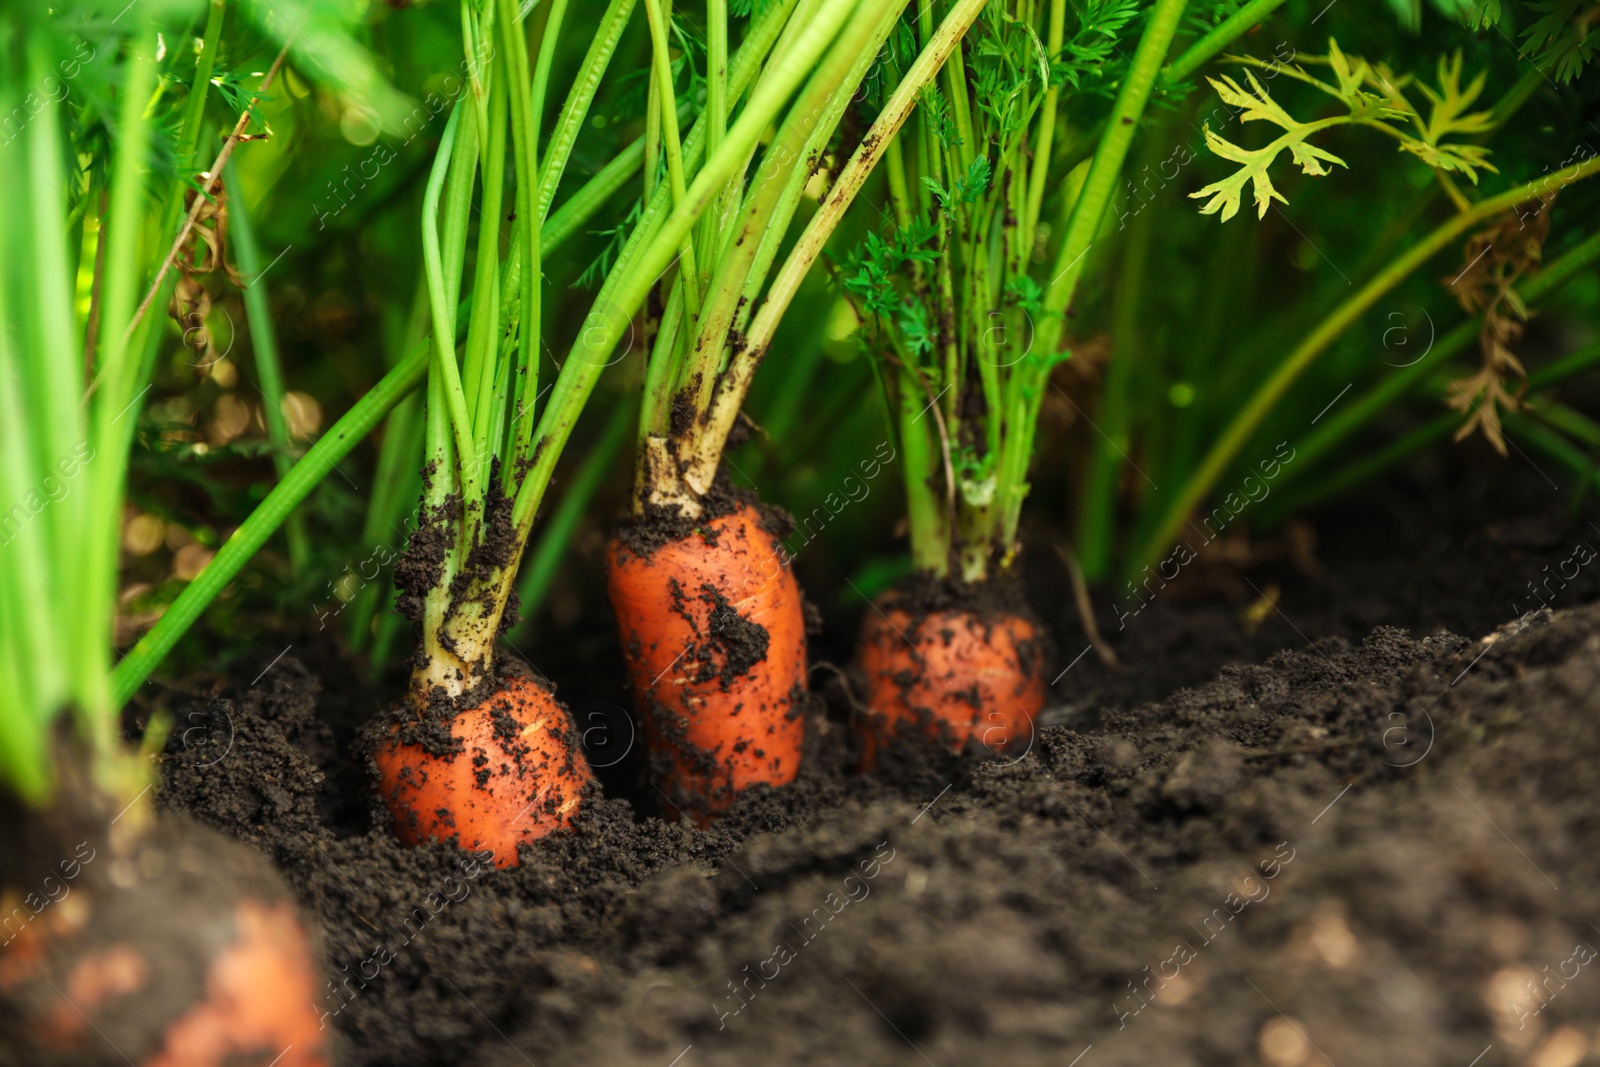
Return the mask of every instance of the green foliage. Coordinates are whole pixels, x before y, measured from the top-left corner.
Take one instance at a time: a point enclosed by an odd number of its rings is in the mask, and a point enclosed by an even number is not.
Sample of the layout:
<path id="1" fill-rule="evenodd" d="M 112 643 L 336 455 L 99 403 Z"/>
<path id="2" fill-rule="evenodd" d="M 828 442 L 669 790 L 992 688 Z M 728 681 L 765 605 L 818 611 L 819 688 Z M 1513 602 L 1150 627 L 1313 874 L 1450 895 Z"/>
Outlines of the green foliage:
<path id="1" fill-rule="evenodd" d="M 1523 50 L 1558 83 L 1565 84 L 1576 79 L 1600 46 L 1600 4 L 1592 0 L 1546 0 L 1528 5 L 1540 17 L 1523 32 Z"/>
<path id="2" fill-rule="evenodd" d="M 1464 5 L 1461 12 L 1461 17 L 1464 24 L 1475 30 L 1479 30 L 1498 25 L 1503 15 L 1502 0 L 1482 0 L 1478 3 Z"/>
<path id="3" fill-rule="evenodd" d="M 1482 73 L 1462 88 L 1462 55 L 1438 60 L 1437 87 L 1417 84 L 1430 107 L 1425 117 L 1403 91 L 1413 80 L 1357 57 L 1347 57 L 1332 39 L 1327 57 L 1308 57 L 1306 62 L 1327 64 L 1336 79 L 1332 84 L 1313 77 L 1300 66 L 1273 67 L 1340 100 L 1347 107 L 1347 115 L 1301 123 L 1279 105 L 1249 70 L 1245 72 L 1247 88 L 1228 76 L 1208 79 L 1223 103 L 1235 110 L 1241 122 L 1264 121 L 1285 131 L 1262 149 L 1244 149 L 1205 126 L 1206 143 L 1218 157 L 1241 164 L 1240 170 L 1189 195 L 1205 200 L 1201 214 L 1220 213 L 1224 222 L 1237 213 L 1246 183 L 1251 185 L 1259 216 L 1264 216 L 1272 201 L 1288 202 L 1273 184 L 1268 170 L 1285 150 L 1306 175 L 1323 176 L 1331 173 L 1327 165 L 1348 166 L 1343 159 L 1309 142 L 1311 136 L 1338 125 L 1361 125 L 1379 129 L 1398 140 L 1401 148 L 1439 172 L 1460 174 L 1476 184 L 1480 170 L 1495 171 L 1485 146 L 1451 138 L 1470 138 L 1490 128 L 1492 112 L 1468 110 L 1483 92 L 1486 75 Z M 1234 57 L 1239 62 L 1269 69 L 1260 61 Z M 1398 125 L 1406 121 L 1416 129 L 1414 134 Z"/>
<path id="4" fill-rule="evenodd" d="M 886 95 L 896 78 L 913 63 L 918 52 L 916 32 L 912 24 L 902 18 L 895 26 L 863 82 L 862 89 L 863 99 L 873 107 L 881 106 Z"/>
<path id="5" fill-rule="evenodd" d="M 1107 68 L 1120 57 L 1119 49 L 1129 26 L 1140 13 L 1141 6 L 1138 0 L 1090 0 L 1080 7 L 1074 4 L 1078 21 L 1073 33 L 1050 63 L 1049 80 L 1051 85 L 1109 95 L 1111 86 Z"/>
<path id="6" fill-rule="evenodd" d="M 926 304 L 910 280 L 915 272 L 936 262 L 938 253 L 932 246 L 937 236 L 937 226 L 927 217 L 917 217 L 905 228 L 892 228 L 887 238 L 870 232 L 860 246 L 846 254 L 844 264 L 844 288 L 858 298 L 869 316 L 886 320 L 897 332 L 899 340 L 912 355 L 924 355 L 932 350 L 936 334 L 930 323 Z"/>
<path id="7" fill-rule="evenodd" d="M 975 204 L 988 192 L 992 178 L 992 168 L 987 158 L 979 155 L 970 165 L 966 174 L 958 179 L 952 191 L 955 200 L 964 205 Z"/>
<path id="8" fill-rule="evenodd" d="M 1006 296 L 1011 304 L 1020 309 L 1034 322 L 1041 322 L 1048 317 L 1054 316 L 1059 317 L 1062 313 L 1046 307 L 1046 294 L 1044 288 L 1032 276 L 1022 275 L 1009 280 L 1006 287 Z"/>
<path id="9" fill-rule="evenodd" d="M 1445 18 L 1464 21 L 1475 18 L 1489 4 L 1498 8 L 1498 0 L 1432 0 L 1432 7 Z M 1401 26 L 1413 33 L 1420 31 L 1423 19 L 1423 0 L 1387 0 L 1388 6 Z"/>
<path id="10" fill-rule="evenodd" d="M 940 146 L 945 149 L 957 148 L 964 145 L 948 99 L 938 88 L 930 86 L 922 95 L 921 106 Z"/>
<path id="11" fill-rule="evenodd" d="M 923 92 L 917 121 L 901 132 L 899 153 L 889 161 L 897 225 L 867 236 L 844 260 L 844 287 L 861 309 L 867 348 L 884 362 L 880 378 L 900 423 L 914 564 L 930 574 L 975 582 L 1006 569 L 1012 560 L 1036 427 L 1053 368 L 1071 356 L 1059 338 L 1077 275 L 1110 197 L 1111 184 L 1179 24 L 1184 5 L 1163 0 L 1147 9 L 1129 0 L 1093 0 L 1061 21 L 1039 4 L 990 2 L 936 89 Z M 1084 147 L 1094 139 L 1072 126 L 1082 119 L 1106 123 L 1097 151 L 1105 162 L 1093 189 L 1080 195 L 1049 168 L 1058 143 Z M 1065 104 L 1115 94 L 1110 120 Z M 1050 233 L 1046 210 L 1072 224 Z M 1136 60 L 1128 55 L 1131 39 L 1137 39 Z"/>
<path id="12" fill-rule="evenodd" d="M 48 20 L 9 10 L 0 14 L 0 114 L 6 117 L 5 161 L 15 179 L 0 210 L 0 326 L 0 676 L 0 783 L 28 801 L 43 802 L 51 789 L 50 751 L 53 728 L 68 713 L 96 758 L 100 786 L 127 791 L 133 768 L 119 758 L 108 641 L 104 637 L 116 610 L 118 534 L 133 420 L 124 416 L 148 389 L 141 332 L 131 324 L 149 260 L 143 230 L 162 204 L 146 197 L 142 169 L 150 154 L 151 127 L 146 104 L 156 84 L 155 32 L 144 16 L 129 20 L 126 54 L 114 72 L 101 67 L 102 85 L 120 85 L 107 160 L 92 171 L 106 184 L 84 191 L 80 203 L 106 201 L 93 230 L 94 242 L 117 248 L 102 269 L 99 332 L 91 333 L 74 283 L 85 234 L 73 225 L 61 193 L 84 179 L 64 168 L 68 94 L 50 90 L 68 70 L 57 59 L 56 29 Z M 121 49 L 104 40 L 108 65 Z"/>
<path id="13" fill-rule="evenodd" d="M 1218 27 L 1244 7 L 1246 0 L 1209 0 L 1209 2 L 1191 3 L 1185 9 L 1180 37 L 1201 37 Z"/>
<path id="14" fill-rule="evenodd" d="M 398 134 L 412 105 L 385 77 L 373 55 L 363 42 L 365 18 L 368 6 L 363 0 L 240 0 L 237 11 L 251 26 L 277 48 L 287 48 L 296 69 L 313 82 L 337 94 L 346 105 L 361 108 L 371 114 L 385 131 Z"/>
<path id="15" fill-rule="evenodd" d="M 219 70 L 214 73 L 211 82 L 212 87 L 226 108 L 236 114 L 244 112 L 254 98 L 263 104 L 270 102 L 275 98 L 270 94 L 256 94 L 255 89 L 261 78 L 256 74 Z M 268 131 L 258 111 L 252 115 L 251 125 L 246 130 L 246 136 L 256 136 Z"/>
<path id="16" fill-rule="evenodd" d="M 1329 152 L 1307 143 L 1305 138 L 1341 120 L 1300 123 L 1274 102 L 1252 73 L 1247 71 L 1248 91 L 1226 76 L 1208 79 L 1224 103 L 1240 109 L 1240 121 L 1267 121 L 1284 129 L 1284 133 L 1261 149 L 1246 149 L 1229 142 L 1206 126 L 1204 132 L 1207 145 L 1221 158 L 1242 164 L 1238 171 L 1191 194 L 1195 198 L 1211 198 L 1200 209 L 1202 214 L 1221 213 L 1222 221 L 1227 221 L 1238 211 L 1245 184 L 1251 184 L 1259 216 L 1264 217 L 1271 201 L 1289 202 L 1273 186 L 1267 169 L 1285 149 L 1306 175 L 1321 176 L 1330 173 L 1325 163 L 1347 166 L 1343 160 Z"/>
<path id="17" fill-rule="evenodd" d="M 946 75 L 927 91 L 898 145 L 904 180 L 872 179 L 876 207 L 849 216 L 834 289 L 809 279 L 767 362 L 751 414 L 764 430 L 733 455 L 768 499 L 805 514 L 855 471 L 862 434 L 884 434 L 874 378 L 897 406 L 887 417 L 926 434 L 924 457 L 903 446 L 886 475 L 931 489 L 925 511 L 951 511 L 974 529 L 1027 494 L 1048 537 L 1076 523 L 1086 571 L 1104 578 L 1117 553 L 1149 544 L 1191 484 L 1220 496 L 1285 438 L 1299 451 L 1246 521 L 1259 531 L 1330 487 L 1430 422 L 1479 363 L 1480 327 L 1442 289 L 1477 253 L 1445 246 L 1338 336 L 1238 445 L 1238 462 L 1215 476 L 1196 469 L 1312 327 L 1464 204 L 1583 161 L 1592 143 L 1594 2 L 1487 0 L 1456 12 L 1478 35 L 1436 17 L 1442 4 L 1285 5 L 1238 45 L 1261 56 L 1162 84 L 1163 108 L 1133 115 L 1131 163 L 1111 181 L 1113 219 L 1093 232 L 1070 303 L 1052 291 L 1084 174 L 1154 6 L 1134 0 L 1067 2 L 1061 40 L 1049 41 L 1048 4 L 994 0 Z M 378 545 L 398 553 L 414 507 L 421 446 L 392 424 L 393 462 L 373 470 L 369 452 L 328 429 L 408 352 L 405 308 L 420 269 L 416 219 L 434 150 L 454 100 L 440 82 L 461 63 L 460 5 L 231 1 L 192 155 L 180 152 L 206 4 L 144 0 L 118 22 L 126 0 L 95 0 L 50 11 L 51 33 L 32 40 L 69 89 L 57 110 L 61 194 L 36 198 L 20 162 L 4 217 L 3 357 L 33 368 L 30 352 L 81 353 L 96 237 L 113 183 L 135 18 L 149 16 L 168 46 L 154 71 L 137 175 L 139 271 L 153 267 L 164 209 L 211 159 L 286 39 L 281 26 L 318 7 L 249 132 L 273 132 L 235 155 L 267 269 L 259 292 L 281 333 L 286 387 L 321 403 L 321 432 L 293 438 L 301 462 L 337 455 L 341 470 L 300 505 L 313 548 L 304 576 L 290 570 L 280 541 L 193 582 L 173 564 L 179 536 L 211 551 L 260 530 L 251 513 L 281 484 L 260 422 L 231 438 L 213 430 L 225 402 L 263 416 L 240 292 L 217 274 L 210 320 L 235 381 L 202 377 L 154 298 L 148 391 L 117 426 L 133 426 L 129 509 L 184 533 L 145 556 L 121 560 L 119 602 L 78 602 L 119 644 L 165 610 L 159 640 L 128 662 L 131 687 L 193 619 L 194 590 L 227 588 L 169 670 L 215 669 L 277 628 L 331 623 L 356 572 L 374 596 L 362 629 L 410 633 L 384 611 L 391 585 L 368 566 Z M 1528 287 L 1592 241 L 1600 190 L 1573 185 L 1553 203 L 1545 260 L 1503 293 L 1546 326 L 1512 349 L 1529 377 L 1505 376 L 1505 443 L 1532 450 L 1550 405 L 1537 393 L 1550 356 L 1535 343 L 1587 327 L 1597 298 L 1591 256 L 1562 300 Z M 654 202 L 637 196 L 638 159 L 561 229 L 571 240 L 540 267 L 552 293 L 575 279 L 613 300 L 630 271 L 672 210 L 667 160 L 658 155 Z M 804 554 L 813 589 L 874 592 L 903 570 L 905 546 L 886 486 Z M 588 117 L 555 206 L 640 137 L 648 84 L 636 69 L 645 16 L 638 10 Z M 878 49 L 842 141 L 851 148 L 920 52 L 921 5 L 910 5 Z M 677 1 L 671 26 L 673 89 L 685 129 L 702 118 L 711 63 L 702 7 Z M 16 693 L 111 648 L 88 629 L 50 642 L 82 646 L 49 662 L 19 625 L 8 624 L 0 656 Z M 1224 227 L 1184 207 L 1183 195 L 1219 176 L 1191 164 L 1208 113 L 1229 173 L 1198 203 L 1226 217 L 1248 203 L 1295 202 L 1258 225 Z M 538 351 L 581 373 L 568 340 L 613 326 L 570 292 L 545 307 Z M 0 775 L 40 777 L 43 727 L 66 704 L 32 703 L 24 726 L 0 726 Z M 585 414 L 556 478 L 564 499 L 545 503 L 541 532 L 573 519 L 566 498 L 613 432 Z M 418 102 L 437 92 L 446 108 L 369 141 L 378 74 Z M 24 415 L 0 422 L 0 461 L 36 472 L 49 431 Z M 578 528 L 588 536 L 614 523 L 634 463 L 616 458 Z M 1240 0 L 1191 0 L 1169 60 L 1243 10 Z M 557 83 L 579 67 L 589 40 L 583 5 L 573 3 L 553 61 Z M 539 554 L 560 598 L 596 578 L 582 556 L 560 557 L 557 541 Z M 1039 407 L 1039 463 L 1008 470 L 1006 448 Z M 638 351 L 600 379 L 610 414 L 640 379 Z M 764 169 L 755 147 L 750 166 L 728 170 L 723 205 L 744 203 Z M 481 179 L 467 206 L 466 275 L 480 258 Z M 49 636 L 79 624 L 63 599 L 27 621 Z M 1333 32 L 1349 51 L 1295 58 L 1290 45 Z M 46 222 L 46 201 L 60 209 L 61 263 L 44 263 Z M 729 0 L 734 18 L 767 18 L 781 0 Z M 0 55 L 0 81 L 21 92 L 25 63 Z M 380 481 L 401 499 L 373 503 L 373 531 L 363 532 L 363 509 Z M 70 494 L 35 517 L 41 534 L 73 507 Z M 539 139 L 542 157 L 564 85 L 553 86 Z M 22 482 L 1 480 L 0 510 L 29 498 Z M 0 603 L 32 604 L 14 567 Z M 70 309 L 61 337 L 41 330 L 47 308 Z M 61 581 L 47 542 L 30 570 Z M 837 137 L 823 145 L 823 183 L 837 174 Z M 743 83 L 728 89 L 731 123 L 751 99 Z M 762 297 L 754 290 L 730 331 L 741 336 Z M 705 159 L 704 141 L 684 162 L 691 182 Z M 1428 312 L 1440 341 L 1412 368 L 1428 337 Z M 797 222 L 817 206 L 796 188 Z M 361 56 L 341 73 L 319 57 Z M 325 230 L 317 215 L 336 202 L 342 210 Z M 1057 115 L 1048 140 L 1041 119 L 1052 99 Z M 93 535 L 113 547 L 115 519 Z M 852 307 L 868 325 L 849 337 Z"/>
<path id="18" fill-rule="evenodd" d="M 599 252 L 573 283 L 574 288 L 595 289 L 603 282 L 642 216 L 644 208 L 642 199 L 635 199 L 623 220 L 613 227 L 590 231 L 592 235 L 605 238 L 605 243 Z"/>
<path id="19" fill-rule="evenodd" d="M 677 53 L 670 61 L 673 85 L 683 121 L 692 121 L 705 98 L 707 57 L 706 42 L 680 14 L 675 12 L 671 20 L 672 41 L 677 45 Z M 650 66 L 646 64 L 635 70 L 625 72 L 617 76 L 615 83 L 617 94 L 611 117 L 618 122 L 642 118 L 645 114 L 652 76 Z"/>
<path id="20" fill-rule="evenodd" d="M 1492 125 L 1493 117 L 1490 111 L 1466 111 L 1481 94 L 1485 85 L 1486 73 L 1479 73 L 1464 90 L 1460 85 L 1462 58 L 1459 52 L 1448 60 L 1441 58 L 1438 64 L 1438 90 L 1420 82 L 1418 88 L 1432 106 L 1425 122 L 1419 114 L 1411 114 L 1420 134 L 1417 138 L 1402 138 L 1402 148 L 1415 155 L 1435 170 L 1460 173 L 1476 184 L 1478 170 L 1496 171 L 1487 161 L 1488 150 L 1480 145 L 1465 142 L 1445 143 L 1445 137 L 1470 138 L 1486 132 Z"/>

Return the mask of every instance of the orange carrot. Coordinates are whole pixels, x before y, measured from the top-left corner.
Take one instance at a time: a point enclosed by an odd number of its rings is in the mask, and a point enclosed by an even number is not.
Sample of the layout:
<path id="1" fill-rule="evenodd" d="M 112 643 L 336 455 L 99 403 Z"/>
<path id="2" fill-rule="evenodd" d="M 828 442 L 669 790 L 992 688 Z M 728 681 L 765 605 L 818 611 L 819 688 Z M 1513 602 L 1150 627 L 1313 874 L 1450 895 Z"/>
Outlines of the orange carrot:
<path id="1" fill-rule="evenodd" d="M 251 1062 L 250 1055 L 280 1067 L 320 1067 L 330 1061 L 321 1052 L 323 1024 L 306 1007 L 306 994 L 315 984 L 315 970 L 306 936 L 287 903 L 270 907 L 244 898 L 235 905 L 236 941 L 217 954 L 206 976 L 206 999 L 166 1028 L 165 1048 L 145 1062 L 148 1067 L 208 1067 Z"/>
<path id="2" fill-rule="evenodd" d="M 731 803 L 736 793 L 758 783 L 782 786 L 798 774 L 804 735 L 805 632 L 800 592 L 782 550 L 754 507 L 742 504 L 730 513 L 704 522 L 689 536 L 639 551 L 614 538 L 609 551 L 608 590 L 615 609 L 657 785 L 673 809 L 704 825 Z"/>
<path id="3" fill-rule="evenodd" d="M 974 740 L 996 752 L 1026 752 L 1032 740 L 1034 722 L 1047 697 L 1036 628 L 1030 620 L 1015 614 L 978 615 L 964 610 L 939 610 L 916 616 L 892 602 L 876 605 L 865 620 L 859 642 L 859 662 L 868 679 L 867 701 L 874 714 L 859 725 L 863 770 L 875 767 L 880 749 L 915 733 L 958 753 Z"/>
<path id="4" fill-rule="evenodd" d="M 71 870 L 41 880 L 51 898 L 33 892 L 24 913 L 0 895 L 14 923 L 18 912 L 29 917 L 0 952 L 0 1016 L 6 1023 L 0 1062 L 50 1066 L 108 1062 L 136 1063 L 140 1067 L 220 1067 L 249 1064 L 282 1067 L 327 1067 L 331 1060 L 326 1024 L 315 1007 L 320 979 L 312 942 L 271 868 L 242 848 L 182 820 L 164 816 L 153 826 L 79 845 Z"/>
<path id="5" fill-rule="evenodd" d="M 474 707 L 458 712 L 449 723 L 449 738 L 427 736 L 423 727 L 397 723 L 375 753 L 383 798 L 391 814 L 396 835 L 407 845 L 454 838 L 462 849 L 494 851 L 494 865 L 503 868 L 519 864 L 517 846 L 572 824 L 591 776 L 566 710 L 544 684 L 522 675 L 508 675 L 500 690 Z"/>

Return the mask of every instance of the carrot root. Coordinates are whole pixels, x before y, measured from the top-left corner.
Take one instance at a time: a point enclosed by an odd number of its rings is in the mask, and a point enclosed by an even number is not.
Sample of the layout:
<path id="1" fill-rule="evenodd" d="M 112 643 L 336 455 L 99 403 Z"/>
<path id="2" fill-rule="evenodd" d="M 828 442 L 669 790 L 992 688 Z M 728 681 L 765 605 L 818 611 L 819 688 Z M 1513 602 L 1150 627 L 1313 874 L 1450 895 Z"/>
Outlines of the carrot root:
<path id="1" fill-rule="evenodd" d="M 883 748 L 916 736 L 958 753 L 974 741 L 997 753 L 1026 751 L 1032 740 L 1035 721 L 1047 698 L 1035 624 L 1014 613 L 980 617 L 968 611 L 942 610 L 914 616 L 900 606 L 876 605 L 864 622 L 859 644 L 859 663 L 867 678 L 867 701 L 873 713 L 858 722 L 863 771 L 873 769 Z"/>
<path id="2" fill-rule="evenodd" d="M 785 554 L 753 506 L 743 504 L 730 513 L 704 522 L 693 534 L 640 553 L 614 538 L 609 551 L 608 584 L 651 759 L 653 777 L 671 812 L 685 814 L 703 826 L 730 805 L 738 792 L 757 784 L 784 785 L 798 774 L 804 740 L 805 636 L 801 595 Z"/>
<path id="3" fill-rule="evenodd" d="M 329 1029 L 317 1007 L 322 979 L 313 937 L 265 859 L 183 818 L 163 815 L 125 834 L 68 805 L 42 814 L 33 841 L 25 829 L 15 855 L 30 867 L 53 852 L 58 829 L 87 835 L 43 881 L 57 891 L 14 909 L 0 890 L 9 925 L 0 961 L 0 1062 L 48 1067 L 113 1062 L 149 1067 L 227 1067 L 250 1064 L 284 1067 L 326 1067 L 332 1060 Z"/>
<path id="4" fill-rule="evenodd" d="M 147 1067 L 224 1067 L 257 1053 L 278 1055 L 274 1067 L 324 1067 L 329 1061 L 323 1051 L 323 1025 L 307 1005 L 316 992 L 316 969 L 305 932 L 287 903 L 273 906 L 242 898 L 234 908 L 238 938 L 215 957 L 206 975 L 206 999 L 168 1026 L 164 1048 L 147 1062 Z"/>
<path id="5" fill-rule="evenodd" d="M 449 738 L 407 736 L 407 728 L 396 724 L 374 754 L 382 797 L 390 812 L 396 837 L 411 847 L 429 840 L 454 841 L 463 849 L 492 851 L 496 868 L 518 865 L 518 844 L 530 843 L 572 824 L 592 776 L 579 748 L 569 715 L 546 687 L 530 677 L 510 676 L 498 692 L 474 707 L 459 712 L 449 723 Z"/>

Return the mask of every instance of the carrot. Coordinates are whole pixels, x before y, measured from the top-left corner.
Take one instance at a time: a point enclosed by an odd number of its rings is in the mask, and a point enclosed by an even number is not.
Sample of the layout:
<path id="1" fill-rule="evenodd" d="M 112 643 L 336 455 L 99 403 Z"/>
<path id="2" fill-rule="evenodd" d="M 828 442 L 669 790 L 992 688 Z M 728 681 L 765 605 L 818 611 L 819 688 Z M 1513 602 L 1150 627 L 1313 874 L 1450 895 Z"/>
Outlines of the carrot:
<path id="1" fill-rule="evenodd" d="M 226 1064 L 274 1064 L 278 1067 L 325 1067 L 329 1062 L 316 1009 L 317 978 L 308 938 L 290 906 L 240 897 L 232 906 L 233 941 L 220 945 L 194 987 L 201 997 L 144 1041 L 154 1048 L 136 1062 L 142 1067 L 222 1067 Z M 157 979 L 172 976 L 172 945 L 165 946 L 167 959 L 157 961 L 147 947 L 124 941 L 82 952 L 73 951 L 76 938 L 59 921 L 34 923 L 18 939 L 36 963 L 26 984 L 0 973 L 0 994 L 15 1005 L 37 1008 L 20 1022 L 17 1039 L 30 1049 L 29 1063 L 82 1063 L 106 1040 L 95 1031 L 113 1027 L 132 1005 L 158 995 Z"/>
<path id="2" fill-rule="evenodd" d="M 859 663 L 868 680 L 867 701 L 874 714 L 860 721 L 858 729 L 864 771 L 875 767 L 880 749 L 904 737 L 917 734 L 956 753 L 974 741 L 996 752 L 1026 752 L 1032 740 L 1035 719 L 1045 703 L 1046 691 L 1035 623 L 1018 614 L 1004 613 L 983 616 L 964 610 L 934 610 L 917 616 L 890 600 L 867 614 L 859 641 Z"/>
<path id="3" fill-rule="evenodd" d="M 494 851 L 494 865 L 503 868 L 519 865 L 517 845 L 539 839 L 573 823 L 592 776 L 580 753 L 567 711 L 544 684 L 522 674 L 506 674 L 498 691 L 475 705 L 458 712 L 444 724 L 394 723 L 375 752 L 381 795 L 390 812 L 395 833 L 404 844 L 413 846 L 428 840 L 454 840 L 462 849 Z"/>
<path id="4" fill-rule="evenodd" d="M 674 813 L 685 813 L 703 826 L 728 806 L 738 792 L 756 784 L 785 785 L 798 774 L 804 735 L 801 701 L 805 675 L 805 634 L 800 592 L 784 554 L 754 507 L 743 503 L 730 513 L 701 522 L 692 534 L 649 549 L 632 547 L 620 537 L 612 540 L 608 557 L 608 591 L 616 614 L 656 782 Z"/>
<path id="5" fill-rule="evenodd" d="M 0 893 L 9 923 L 6 946 L 0 953 L 0 1062 L 47 1066 L 129 1062 L 142 1067 L 223 1067 L 229 1065 L 324 1067 L 331 1062 L 326 1025 L 315 1007 L 320 981 L 313 943 L 276 875 L 262 858 L 189 821 L 164 815 L 126 834 L 127 820 L 71 848 L 75 833 L 49 842 L 42 833 L 18 850 L 22 854 L 67 856 L 46 875 L 37 870 L 23 879 L 32 892 L 10 900 Z"/>
<path id="6" fill-rule="evenodd" d="M 147 1067 L 196 1067 L 250 1062 L 249 1055 L 278 1067 L 318 1067 L 329 1062 L 320 1050 L 322 1024 L 306 1006 L 305 997 L 315 985 L 315 971 L 306 935 L 287 903 L 273 906 L 243 898 L 233 908 L 238 939 L 216 956 L 206 975 L 206 999 L 167 1027 L 164 1049 L 146 1061 Z"/>

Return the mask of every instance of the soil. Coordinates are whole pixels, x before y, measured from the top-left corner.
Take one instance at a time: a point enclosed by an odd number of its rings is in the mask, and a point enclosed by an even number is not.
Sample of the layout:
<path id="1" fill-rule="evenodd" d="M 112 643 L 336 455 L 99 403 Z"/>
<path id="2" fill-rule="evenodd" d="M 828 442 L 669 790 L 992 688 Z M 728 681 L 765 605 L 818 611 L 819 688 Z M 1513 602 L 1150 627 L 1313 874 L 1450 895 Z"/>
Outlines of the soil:
<path id="1" fill-rule="evenodd" d="M 614 535 L 632 554 L 647 559 L 659 548 L 703 531 L 705 522 L 733 513 L 744 504 L 755 508 L 761 517 L 761 527 L 781 542 L 795 527 L 793 518 L 781 508 L 762 501 L 756 493 L 731 481 L 725 471 L 719 473 L 710 490 L 700 499 L 704 509 L 698 518 L 687 518 L 674 506 L 648 505 L 645 514 L 636 520 L 626 520 L 617 526 Z"/>
<path id="2" fill-rule="evenodd" d="M 930 614 L 951 611 L 967 612 L 984 621 L 1000 616 L 1019 616 L 1033 621 L 1035 617 L 1022 582 L 1005 575 L 975 585 L 952 580 L 941 580 L 920 572 L 913 572 L 900 580 L 878 601 L 881 609 L 898 608 L 919 621 Z"/>
<path id="3" fill-rule="evenodd" d="M 399 694 L 363 690 L 327 646 L 296 647 L 252 683 L 275 649 L 213 699 L 180 709 L 159 797 L 267 855 L 317 923 L 329 985 L 321 1006 L 349 1064 L 622 1065 L 805 1064 L 1296 1065 L 1574 1065 L 1600 1035 L 1600 809 L 1590 795 L 1600 748 L 1600 567 L 1591 563 L 1600 534 L 1524 471 L 1508 473 L 1493 492 L 1425 471 L 1434 496 L 1403 480 L 1316 519 L 1321 548 L 1272 554 L 1258 541 L 1253 564 L 1207 570 L 1204 558 L 1133 616 L 1113 612 L 1103 589 L 1101 627 L 1126 669 L 1115 672 L 1086 647 L 1063 571 L 1040 553 L 1027 566 L 1029 600 L 1057 632 L 1052 705 L 1029 753 L 990 760 L 932 757 L 863 778 L 849 774 L 848 702 L 833 670 L 814 674 L 833 702 L 813 716 L 809 759 L 794 786 L 750 791 L 709 831 L 660 820 L 628 774 L 612 775 L 578 827 L 526 850 L 522 867 L 499 872 L 448 846 L 399 847 L 383 823 L 354 750 L 360 726 Z M 831 619 L 816 658 L 842 660 L 856 620 Z M 580 731 L 587 700 L 617 691 L 572 692 Z M 549 654 L 557 680 L 590 676 Z"/>

